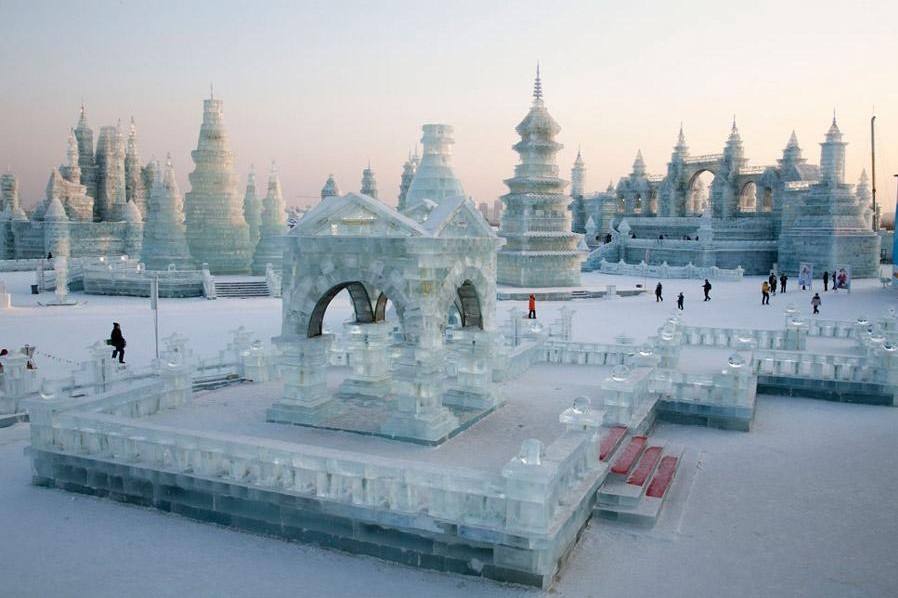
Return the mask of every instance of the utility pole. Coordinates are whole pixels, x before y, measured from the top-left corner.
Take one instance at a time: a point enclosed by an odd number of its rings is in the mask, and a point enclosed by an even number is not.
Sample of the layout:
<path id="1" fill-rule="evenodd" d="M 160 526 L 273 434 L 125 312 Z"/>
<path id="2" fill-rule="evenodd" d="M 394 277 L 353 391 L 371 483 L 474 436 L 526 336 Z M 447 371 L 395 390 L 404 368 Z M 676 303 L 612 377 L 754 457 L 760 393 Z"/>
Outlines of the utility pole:
<path id="1" fill-rule="evenodd" d="M 872 226 L 874 232 L 878 231 L 879 226 L 877 214 L 876 189 L 876 171 L 875 148 L 875 122 L 876 118 L 875 114 L 871 118 L 870 124 L 871 130 L 871 163 L 872 185 L 872 205 L 873 213 Z"/>

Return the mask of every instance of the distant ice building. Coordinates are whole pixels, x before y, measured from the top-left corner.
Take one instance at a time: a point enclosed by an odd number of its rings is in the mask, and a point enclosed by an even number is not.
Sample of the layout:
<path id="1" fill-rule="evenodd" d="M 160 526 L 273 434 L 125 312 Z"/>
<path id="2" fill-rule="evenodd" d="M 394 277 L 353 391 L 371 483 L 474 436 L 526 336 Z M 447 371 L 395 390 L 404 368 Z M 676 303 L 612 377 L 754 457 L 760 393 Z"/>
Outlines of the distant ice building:
<path id="1" fill-rule="evenodd" d="M 499 284 L 528 287 L 556 287 L 579 286 L 583 253 L 576 248 L 581 237 L 571 231 L 571 220 L 567 208 L 569 201 L 563 192 L 567 182 L 559 177 L 555 157 L 563 146 L 554 140 L 561 128 L 548 112 L 542 97 L 541 79 L 537 68 L 532 104 L 529 112 L 516 128 L 521 140 L 512 147 L 520 156 L 520 162 L 515 168 L 515 176 L 505 181 L 510 190 L 502 199 L 506 207 L 501 219 L 499 234 L 507 243 L 499 250 L 497 271 Z"/>
<path id="2" fill-rule="evenodd" d="M 92 131 L 88 123 L 85 109 L 82 105 L 78 124 L 69 138 L 65 164 L 51 170 L 44 197 L 29 214 L 20 205 L 17 178 L 11 173 L 3 174 L 0 197 L 0 259 L 31 259 L 45 257 L 49 254 L 74 257 L 116 255 L 140 255 L 143 235 L 142 204 L 146 191 L 136 145 L 136 128 L 132 126 L 127 144 L 119 126 L 102 127 L 95 152 Z"/>
<path id="3" fill-rule="evenodd" d="M 845 142 L 834 118 L 821 149 L 820 167 L 807 163 L 793 131 L 776 166 L 749 166 L 735 119 L 722 153 L 696 156 L 690 155 L 682 125 L 664 176 L 649 175 L 641 152 L 637 152 L 631 173 L 603 192 L 572 195 L 573 231 L 585 233 L 590 252 L 584 270 L 600 269 L 602 261 L 653 264 L 712 266 L 729 269 L 741 267 L 748 274 L 766 274 L 775 267 L 788 273 L 796 273 L 801 262 L 812 263 L 817 273 L 848 265 L 855 277 L 878 276 L 879 240 L 872 228 L 873 215 L 864 177 L 856 188 L 845 183 Z M 707 172 L 714 178 L 706 191 L 699 176 Z M 574 170 L 586 168 L 582 163 L 574 165 Z"/>

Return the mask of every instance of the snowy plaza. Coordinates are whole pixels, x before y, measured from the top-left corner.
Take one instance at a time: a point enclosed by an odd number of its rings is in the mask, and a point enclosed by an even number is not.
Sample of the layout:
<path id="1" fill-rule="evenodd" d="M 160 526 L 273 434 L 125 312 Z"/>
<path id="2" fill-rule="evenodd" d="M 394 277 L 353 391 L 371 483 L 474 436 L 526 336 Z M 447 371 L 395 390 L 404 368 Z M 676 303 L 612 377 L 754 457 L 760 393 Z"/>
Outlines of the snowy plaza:
<path id="1" fill-rule="evenodd" d="M 753 595 L 764 587 L 813 589 L 813 595 L 845 595 L 846 584 L 865 594 L 882 594 L 895 585 L 886 565 L 895 525 L 886 497 L 898 490 L 894 476 L 884 474 L 879 465 L 898 446 L 890 431 L 898 412 L 890 407 L 811 400 L 758 391 L 750 433 L 675 423 L 661 415 L 648 435 L 650 443 L 680 457 L 676 475 L 653 527 L 634 519 L 613 520 L 597 511 L 562 566 L 554 589 L 561 595 L 600 595 L 615 588 L 631 592 L 634 575 L 649 585 L 676 582 L 678 595 L 702 591 L 702 584 L 734 583 L 732 595 Z M 30 486 L 30 469 L 23 451 L 30 442 L 27 423 L 0 430 L 4 455 L 4 500 L 20 506 L 25 516 L 7 516 L 2 527 L 30 551 L 8 551 L 2 556 L 22 571 L 32 565 L 22 557 L 33 550 L 49 556 L 44 567 L 71 567 L 71 550 L 110 551 L 107 556 L 77 566 L 85 579 L 104 573 L 103 561 L 120 551 L 113 547 L 140 526 L 140 543 L 115 557 L 123 579 L 147 575 L 184 550 L 196 533 L 208 554 L 229 555 L 229 573 L 213 582 L 240 595 L 254 591 L 238 580 L 241 568 L 270 567 L 296 549 L 299 562 L 278 573 L 285 587 L 266 586 L 265 594 L 288 593 L 289 578 L 321 590 L 331 583 L 350 594 L 355 584 L 372 584 L 370 595 L 391 595 L 400 576 L 436 595 L 450 595 L 460 587 L 473 594 L 517 594 L 525 590 L 434 573 L 414 573 L 406 567 L 256 537 L 219 528 L 201 528 L 189 521 L 93 498 Z M 269 450 L 283 450 L 291 443 L 320 447 L 333 460 L 362 454 L 384 468 L 396 460 L 421 471 L 437 466 L 445 477 L 462 463 L 467 475 L 503 471 L 526 439 L 537 438 L 547 447 L 567 434 L 558 416 L 582 395 L 598 410 L 614 366 L 582 364 L 590 358 L 555 355 L 496 385 L 505 402 L 498 410 L 437 447 L 379 438 L 357 433 L 266 423 L 265 411 L 281 394 L 279 382 L 250 382 L 197 392 L 184 405 L 135 418 L 159 432 L 175 426 L 244 441 L 264 438 Z M 565 309 L 572 311 L 569 342 L 561 339 L 564 330 L 547 330 L 543 345 L 621 347 L 621 341 L 636 355 L 672 318 L 672 295 L 683 290 L 688 298 L 678 326 L 685 332 L 709 329 L 782 331 L 790 305 L 809 328 L 828 322 L 845 322 L 843 339 L 812 332 L 805 337 L 807 353 L 851 356 L 857 353 L 849 328 L 888 317 L 895 295 L 873 280 L 857 282 L 851 292 L 824 293 L 823 314 L 810 317 L 810 292 L 791 289 L 774 297 L 770 307 L 760 305 L 757 277 L 714 284 L 711 302 L 702 302 L 698 281 L 664 280 L 665 303 L 658 303 L 652 294 L 538 303 L 539 321 L 549 329 Z M 0 313 L 0 320 L 12 343 L 38 346 L 35 359 L 42 375 L 59 375 L 73 368 L 66 360 L 77 359 L 111 318 L 124 322 L 130 340 L 129 369 L 142 370 L 153 360 L 151 344 L 132 340 L 152 337 L 152 315 L 145 298 L 93 297 L 73 307 L 39 307 L 26 292 L 32 273 L 8 275 L 14 308 Z M 243 335 L 245 343 L 273 338 L 280 332 L 280 301 L 270 298 L 250 299 L 160 299 L 160 337 L 179 331 L 196 362 L 208 361 Z M 733 349 L 688 343 L 681 346 L 676 371 L 708 378 L 727 368 Z M 30 532 L 28 515 L 36 506 L 44 504 L 55 524 L 72 530 L 63 544 Z M 338 331 L 354 312 L 348 291 L 336 297 L 325 314 L 323 329 Z M 644 280 L 584 272 L 583 284 L 588 287 L 634 287 Z M 353 371 L 335 357 L 328 371 L 328 388 L 335 394 Z M 496 321 L 522 314 L 523 302 L 499 301 Z M 313 565 L 320 560 L 358 572 L 345 582 L 333 582 L 331 566 Z M 241 474 L 251 487 L 265 486 L 263 470 Z M 166 547 L 162 561 L 146 552 L 149 544 Z M 684 572 L 699 565 L 708 573 L 699 581 Z M 177 466 L 175 454 L 158 462 L 164 470 Z M 279 533 L 233 523 L 229 525 L 271 536 Z M 746 569 L 764 571 L 764 582 L 753 579 Z M 606 471 L 603 489 L 615 489 Z M 66 593 L 63 588 L 46 585 L 44 591 Z M 46 325 L 32 326 L 37 313 Z M 234 474 L 221 472 L 222 482 Z"/>

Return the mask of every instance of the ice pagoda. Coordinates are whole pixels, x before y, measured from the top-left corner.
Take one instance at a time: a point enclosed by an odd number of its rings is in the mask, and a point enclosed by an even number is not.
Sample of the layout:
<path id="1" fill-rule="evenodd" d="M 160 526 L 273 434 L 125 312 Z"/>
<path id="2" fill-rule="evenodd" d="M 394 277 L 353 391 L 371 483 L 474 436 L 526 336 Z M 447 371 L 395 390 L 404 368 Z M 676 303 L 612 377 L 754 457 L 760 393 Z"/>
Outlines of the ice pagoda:
<path id="1" fill-rule="evenodd" d="M 223 125 L 221 100 L 210 96 L 204 103 L 204 112 L 197 149 L 192 152 L 195 169 L 189 176 L 192 190 L 185 195 L 185 217 L 188 245 L 196 263 L 207 263 L 212 274 L 240 274 L 249 272 L 253 249 L 250 243 L 250 235 L 237 185 L 237 177 L 234 170 L 234 156 L 229 147 L 228 135 Z"/>
<path id="2" fill-rule="evenodd" d="M 537 66 L 532 107 L 516 129 L 522 140 L 512 147 L 520 156 L 520 162 L 515 168 L 515 176 L 504 181 L 511 191 L 502 198 L 506 208 L 501 219 L 499 235 L 508 241 L 498 254 L 498 283 L 507 285 L 530 287 L 558 287 L 579 286 L 581 264 L 584 255 L 576 249 L 581 235 L 571 232 L 571 220 L 568 208 L 569 199 L 564 193 L 567 182 L 559 177 L 554 155 L 564 146 L 554 140 L 561 128 L 548 112 L 543 101 L 540 74 Z"/>

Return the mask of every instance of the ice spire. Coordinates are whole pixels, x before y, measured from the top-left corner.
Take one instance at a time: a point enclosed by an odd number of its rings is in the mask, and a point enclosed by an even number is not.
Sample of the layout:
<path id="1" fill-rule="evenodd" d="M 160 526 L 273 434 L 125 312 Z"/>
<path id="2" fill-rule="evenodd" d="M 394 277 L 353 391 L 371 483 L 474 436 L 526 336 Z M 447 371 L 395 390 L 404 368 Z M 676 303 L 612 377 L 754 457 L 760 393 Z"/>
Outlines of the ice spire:
<path id="1" fill-rule="evenodd" d="M 795 131 L 793 130 L 788 141 L 786 146 L 783 151 L 783 158 L 780 160 L 781 164 L 791 164 L 804 161 L 802 157 L 802 152 Z"/>
<path id="2" fill-rule="evenodd" d="M 636 176 L 644 176 L 646 172 L 646 167 L 641 150 L 642 149 L 638 149 L 633 165 L 632 170 L 632 174 Z"/>
<path id="3" fill-rule="evenodd" d="M 540 65 L 537 61 L 536 70 L 536 76 L 534 81 L 533 96 L 534 100 L 534 104 L 538 103 L 542 103 L 542 95 L 543 97 L 540 70 Z"/>
<path id="4" fill-rule="evenodd" d="M 408 160 L 404 163 L 400 184 L 400 189 L 397 206 L 398 211 L 402 211 L 408 206 L 406 201 L 408 191 L 414 178 L 417 165 L 417 150 L 413 156 L 410 149 L 408 156 Z"/>
<path id="5" fill-rule="evenodd" d="M 328 178 L 324 186 L 321 191 L 321 199 L 323 200 L 329 197 L 336 197 L 340 195 L 340 191 L 334 179 L 333 174 L 329 174 Z"/>
<path id="6" fill-rule="evenodd" d="M 585 192 L 586 178 L 586 169 L 584 159 L 583 161 L 580 149 L 578 146 L 577 155 L 573 166 L 571 170 L 571 185 L 570 196 L 574 198 L 582 198 Z"/>
<path id="7" fill-rule="evenodd" d="M 837 185 L 844 183 L 845 161 L 845 148 L 848 144 L 842 141 L 842 135 L 837 123 L 834 110 L 832 123 L 825 136 L 825 140 L 821 145 L 820 172 L 820 181 L 826 184 Z"/>
<path id="8" fill-rule="evenodd" d="M 686 141 L 683 124 L 681 120 L 676 146 L 675 144 L 672 156 L 672 161 L 680 161 L 688 155 L 688 147 Z"/>
<path id="9" fill-rule="evenodd" d="M 361 183 L 360 193 L 367 196 L 377 199 L 377 187 L 374 173 L 371 167 L 369 159 L 368 166 L 363 171 Z"/>
<path id="10" fill-rule="evenodd" d="M 262 203 L 258 198 L 256 194 L 255 169 L 252 164 L 247 179 L 247 183 L 245 191 L 243 208 L 244 210 L 244 216 L 250 231 L 250 243 L 255 248 L 259 240 L 260 234 Z"/>

